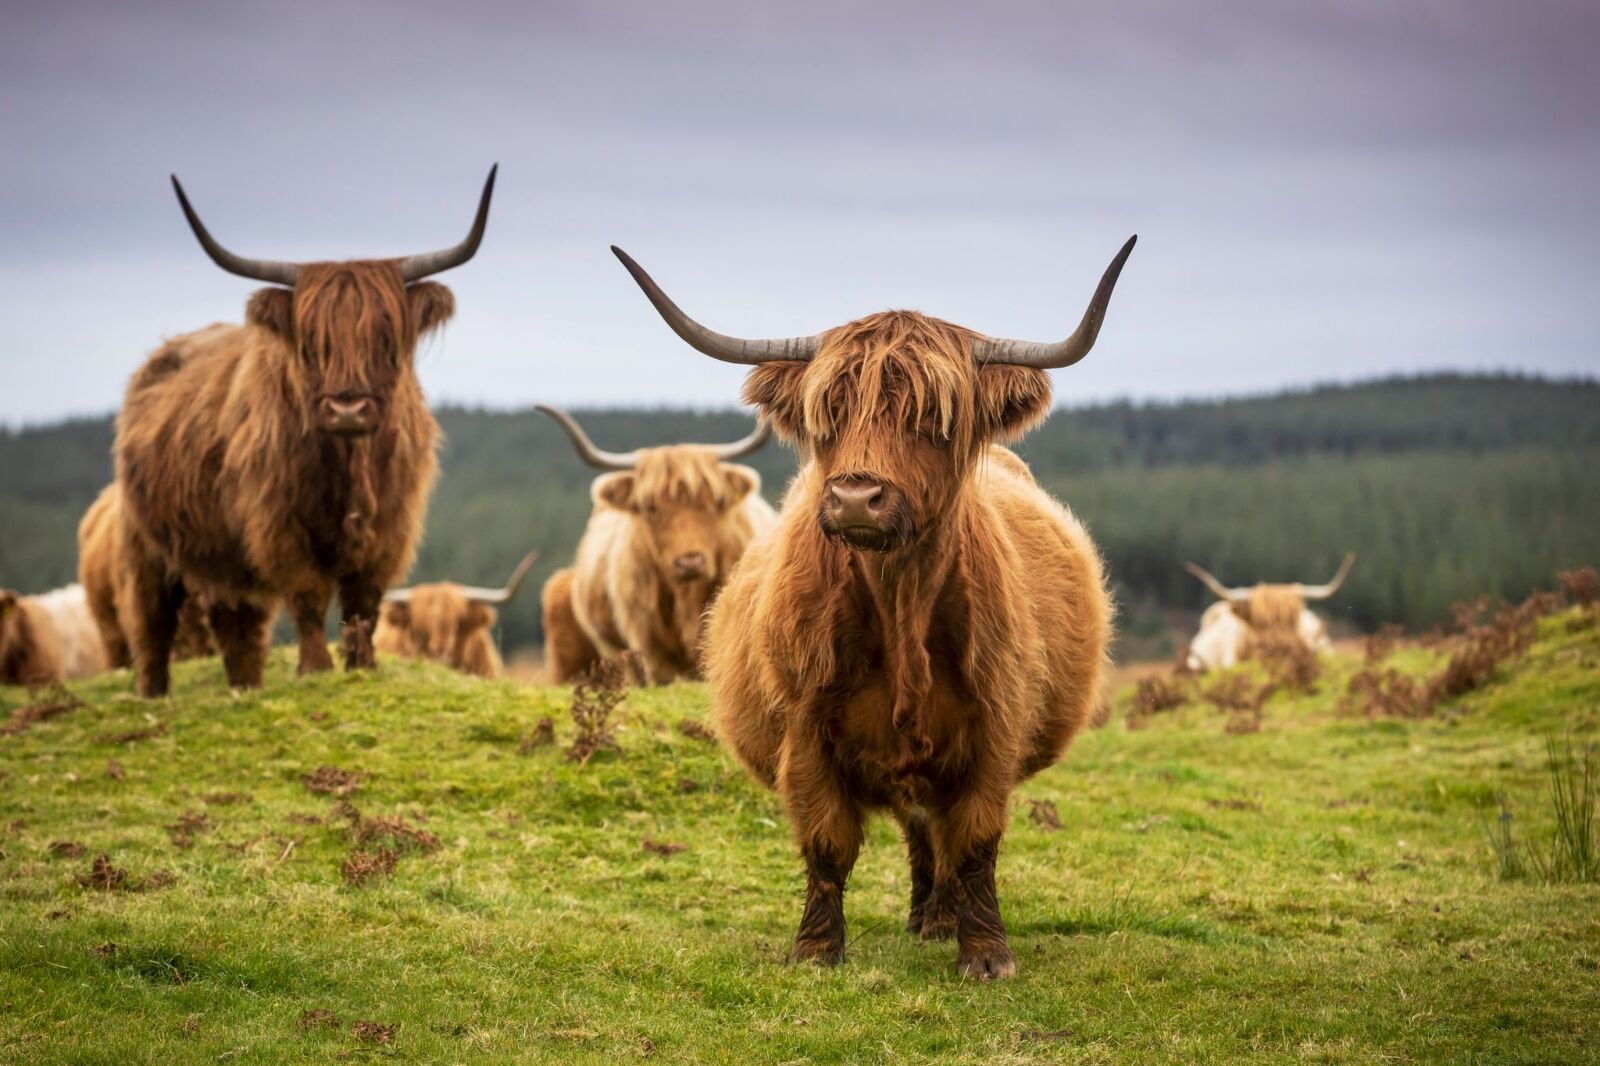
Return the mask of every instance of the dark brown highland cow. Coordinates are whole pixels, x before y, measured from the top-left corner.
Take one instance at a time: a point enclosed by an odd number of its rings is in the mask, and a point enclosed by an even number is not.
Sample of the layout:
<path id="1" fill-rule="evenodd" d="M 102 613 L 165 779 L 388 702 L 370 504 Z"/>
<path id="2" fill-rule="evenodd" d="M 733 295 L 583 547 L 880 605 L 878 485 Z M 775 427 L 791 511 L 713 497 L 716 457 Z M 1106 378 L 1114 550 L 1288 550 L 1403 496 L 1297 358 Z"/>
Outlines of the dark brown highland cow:
<path id="1" fill-rule="evenodd" d="M 685 316 L 629 257 L 617 253 L 669 325 L 698 351 L 726 361 L 754 365 L 744 396 L 802 450 L 803 467 L 787 493 L 776 531 L 751 546 L 712 609 L 705 647 L 717 729 L 748 768 L 784 799 L 807 873 L 806 903 L 791 958 L 839 962 L 845 952 L 844 887 L 862 844 L 865 812 L 887 807 L 904 828 L 911 866 L 910 930 L 926 938 L 957 937 L 959 973 L 981 979 L 1010 977 L 1016 968 L 998 908 L 993 870 L 1012 792 L 1020 781 L 1055 762 L 1098 704 L 1112 613 L 1098 554 L 1079 522 L 1036 484 L 1023 461 L 997 443 L 1017 437 L 1047 416 L 1052 389 L 1045 369 L 1071 365 L 1090 351 L 1121 269 L 1134 244 L 1131 239 L 1108 268 L 1077 332 L 1057 345 L 998 340 L 911 311 L 882 312 L 813 337 L 754 342 L 714 333 Z"/>
<path id="2" fill-rule="evenodd" d="M 469 261 L 483 237 L 495 175 L 491 169 L 469 236 L 445 251 L 397 259 L 303 264 L 250 260 L 230 253 L 209 235 L 173 178 L 184 213 L 205 251 L 226 271 L 274 284 L 250 297 L 244 326 L 220 324 L 169 340 L 133 376 L 117 423 L 116 466 L 124 503 L 127 599 L 125 623 L 141 695 L 166 693 L 169 660 L 181 602 L 189 592 L 201 597 L 231 685 L 250 688 L 261 683 L 271 603 L 285 603 L 298 629 L 301 674 L 332 668 L 323 628 L 329 601 L 337 591 L 349 631 L 370 634 L 384 589 L 404 575 L 411 562 L 437 466 L 438 427 L 425 404 L 413 365 L 416 342 L 449 319 L 455 306 L 449 289 L 423 278 Z M 347 667 L 372 665 L 371 640 L 356 640 Z"/>

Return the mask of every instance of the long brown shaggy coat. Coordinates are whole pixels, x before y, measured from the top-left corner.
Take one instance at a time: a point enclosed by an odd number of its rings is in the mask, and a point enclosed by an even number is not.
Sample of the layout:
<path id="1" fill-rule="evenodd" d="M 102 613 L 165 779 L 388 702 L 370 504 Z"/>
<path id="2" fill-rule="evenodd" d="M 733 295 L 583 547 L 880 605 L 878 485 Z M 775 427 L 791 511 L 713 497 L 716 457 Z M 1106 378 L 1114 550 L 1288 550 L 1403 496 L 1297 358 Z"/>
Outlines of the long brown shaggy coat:
<path id="1" fill-rule="evenodd" d="M 775 513 L 759 494 L 760 476 L 750 467 L 718 460 L 712 449 L 693 444 L 643 449 L 632 470 L 602 474 L 591 486 L 594 509 L 577 549 L 571 577 L 570 611 L 588 650 L 557 651 L 580 646 L 575 635 L 562 629 L 563 613 L 546 611 L 547 663 L 556 684 L 573 679 L 569 664 L 632 651 L 647 683 L 663 684 L 683 676 L 698 677 L 700 640 L 704 613 L 751 540 L 774 525 Z M 679 568 L 678 560 L 698 555 L 701 564 L 687 577 Z"/>
<path id="2" fill-rule="evenodd" d="M 498 678 L 504 667 L 491 632 L 498 616 L 493 607 L 470 600 L 458 585 L 451 583 L 432 583 L 415 586 L 408 601 L 384 603 L 373 640 L 376 651 L 405 658 L 433 660 L 458 671 L 485 678 Z"/>
<path id="3" fill-rule="evenodd" d="M 215 325 L 166 342 L 133 377 L 117 422 L 116 467 L 124 496 L 125 542 L 132 583 L 128 635 L 141 694 L 163 694 L 177 608 L 187 592 L 202 597 L 232 685 L 258 686 L 264 660 L 270 603 L 280 599 L 289 608 L 299 632 L 301 673 L 332 667 L 322 627 L 329 601 L 337 590 L 347 624 L 370 633 L 383 590 L 404 575 L 412 560 L 436 470 L 437 426 L 424 402 L 412 364 L 417 340 L 449 319 L 454 307 L 449 290 L 432 281 L 406 285 L 394 261 L 305 264 L 294 289 L 261 289 L 249 301 L 245 325 Z M 352 439 L 328 431 L 318 422 L 318 402 L 345 394 L 375 396 L 381 413 L 374 433 Z M 370 645 L 349 665 L 370 665 Z"/>
<path id="4" fill-rule="evenodd" d="M 744 393 L 806 456 L 772 534 L 753 545 L 710 612 L 707 665 L 717 730 L 755 776 L 782 795 L 808 872 L 807 903 L 793 957 L 838 961 L 844 953 L 843 887 L 861 846 L 866 811 L 887 808 L 904 828 L 912 870 L 911 929 L 927 937 L 958 936 L 960 972 L 979 977 L 1009 976 L 1015 969 L 994 892 L 993 869 L 1012 791 L 1020 781 L 1055 762 L 1098 703 L 1113 615 L 1099 556 L 1081 524 L 1036 484 L 1022 460 L 992 441 L 1016 437 L 1043 419 L 1050 403 L 1050 380 L 1041 370 L 972 364 L 969 331 L 911 312 L 885 312 L 833 330 L 811 363 L 770 363 L 753 370 Z M 898 541 L 882 553 L 852 549 L 825 532 L 819 516 L 826 479 L 860 473 L 884 479 L 903 495 Z"/>
<path id="5" fill-rule="evenodd" d="M 89 608 L 104 644 L 109 668 L 124 668 L 132 665 L 123 617 L 128 608 L 118 604 L 127 602 L 131 587 L 128 568 L 123 560 L 124 523 L 119 486 L 114 482 L 105 488 L 83 517 L 78 528 L 79 580 L 85 591 Z M 180 610 L 178 628 L 173 647 L 173 657 L 182 660 L 215 654 L 203 605 L 197 596 L 186 597 Z"/>
<path id="6" fill-rule="evenodd" d="M 0 590 L 0 685 L 37 685 L 89 676 L 107 669 L 108 661 L 81 585 L 74 585 L 43 594 L 25 597 L 9 590 Z"/>

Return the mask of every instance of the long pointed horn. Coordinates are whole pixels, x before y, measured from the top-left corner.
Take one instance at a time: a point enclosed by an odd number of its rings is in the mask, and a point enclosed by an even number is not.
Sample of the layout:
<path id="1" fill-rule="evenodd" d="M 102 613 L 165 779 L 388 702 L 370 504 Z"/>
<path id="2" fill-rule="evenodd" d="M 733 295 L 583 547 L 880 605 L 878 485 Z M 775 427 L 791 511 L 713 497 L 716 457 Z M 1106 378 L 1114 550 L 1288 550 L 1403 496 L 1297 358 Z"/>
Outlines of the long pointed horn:
<path id="1" fill-rule="evenodd" d="M 700 324 L 684 313 L 628 254 L 616 246 L 611 246 L 613 252 L 629 272 L 670 328 L 693 348 L 718 360 L 743 365 L 754 365 L 774 361 L 809 361 L 816 353 L 821 343 L 821 335 L 780 339 L 743 339 L 715 332 Z"/>
<path id="2" fill-rule="evenodd" d="M 574 418 L 562 410 L 546 405 L 539 405 L 535 408 L 561 425 L 571 440 L 579 456 L 590 465 L 602 470 L 615 471 L 631 469 L 639 456 L 638 450 L 626 453 L 609 452 L 595 446 Z"/>
<path id="3" fill-rule="evenodd" d="M 469 586 L 462 586 L 462 591 L 467 598 L 473 602 L 490 605 L 503 605 L 510 602 L 517 594 L 539 556 L 539 551 L 534 550 L 524 557 L 512 575 L 506 586 L 500 589 L 481 588 Z"/>
<path id="4" fill-rule="evenodd" d="M 771 426 L 765 419 L 761 419 L 753 432 L 740 440 L 727 444 L 711 446 L 713 451 L 720 461 L 730 461 L 750 454 L 761 448 L 772 436 Z"/>
<path id="5" fill-rule="evenodd" d="M 1226 601 L 1239 601 L 1248 598 L 1249 590 L 1232 588 L 1224 585 L 1210 573 L 1193 562 L 1185 562 L 1185 568 L 1203 583 L 1220 599 Z"/>
<path id="6" fill-rule="evenodd" d="M 1301 594 L 1306 600 L 1321 600 L 1329 598 L 1339 591 L 1352 567 L 1355 560 L 1355 553 L 1351 552 L 1347 554 L 1334 578 L 1329 583 L 1322 585 L 1303 585 L 1299 586 Z"/>
<path id="7" fill-rule="evenodd" d="M 482 191 L 475 219 L 467 237 L 458 244 L 448 249 L 407 257 L 400 262 L 400 269 L 404 280 L 409 283 L 463 264 L 474 256 L 484 236 L 492 194 L 498 167 L 497 163 L 492 166 Z"/>
<path id="8" fill-rule="evenodd" d="M 1091 301 L 1074 333 L 1064 341 L 1053 343 L 1030 342 L 998 338 L 984 338 L 974 343 L 974 357 L 978 363 L 1015 365 L 1046 369 L 1063 368 L 1074 364 L 1086 356 L 1094 345 L 1119 276 L 1137 241 L 1137 235 L 1129 238 L 1104 273 Z"/>
<path id="9" fill-rule="evenodd" d="M 299 264 L 290 262 L 249 259 L 230 252 L 212 237 L 192 207 L 180 182 L 175 174 L 169 176 L 185 216 L 196 238 L 211 259 L 224 270 L 243 277 L 292 287 L 297 279 Z"/>

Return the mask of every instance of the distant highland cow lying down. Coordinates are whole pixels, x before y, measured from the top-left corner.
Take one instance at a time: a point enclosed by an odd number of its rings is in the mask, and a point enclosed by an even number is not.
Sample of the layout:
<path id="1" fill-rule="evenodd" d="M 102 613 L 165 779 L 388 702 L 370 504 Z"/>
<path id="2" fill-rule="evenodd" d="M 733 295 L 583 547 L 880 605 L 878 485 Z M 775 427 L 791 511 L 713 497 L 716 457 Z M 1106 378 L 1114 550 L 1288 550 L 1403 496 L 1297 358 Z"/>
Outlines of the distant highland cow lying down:
<path id="1" fill-rule="evenodd" d="M 1306 607 L 1306 601 L 1327 600 L 1340 589 L 1356 558 L 1348 553 L 1335 577 L 1326 585 L 1282 584 L 1259 584 L 1241 589 L 1224 586 L 1210 573 L 1190 561 L 1185 567 L 1220 598 L 1203 613 L 1198 631 L 1191 642 L 1185 665 L 1191 670 L 1229 669 L 1253 654 L 1263 644 L 1297 641 L 1314 652 L 1329 651 L 1332 646 L 1325 623 Z"/>
<path id="2" fill-rule="evenodd" d="M 506 586 L 497 590 L 445 582 L 424 584 L 387 592 L 373 644 L 378 652 L 407 658 L 428 659 L 466 673 L 488 678 L 500 677 L 503 666 L 491 633 L 498 616 L 495 608 L 510 603 L 519 591 L 539 554 L 534 550 L 522 560 Z"/>
<path id="3" fill-rule="evenodd" d="M 25 596 L 10 590 L 0 590 L 0 684 L 33 686 L 93 675 L 107 669 L 108 661 L 103 641 L 93 619 L 83 587 L 76 584 L 44 594 Z"/>

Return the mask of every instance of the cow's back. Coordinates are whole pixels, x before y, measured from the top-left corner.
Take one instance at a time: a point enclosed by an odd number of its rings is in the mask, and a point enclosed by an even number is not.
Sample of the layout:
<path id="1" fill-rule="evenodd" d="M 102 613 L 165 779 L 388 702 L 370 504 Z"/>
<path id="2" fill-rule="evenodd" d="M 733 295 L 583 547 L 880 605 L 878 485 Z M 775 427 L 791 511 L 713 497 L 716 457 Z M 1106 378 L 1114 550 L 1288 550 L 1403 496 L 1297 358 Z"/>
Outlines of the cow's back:
<path id="1" fill-rule="evenodd" d="M 52 634 L 61 676 L 68 679 L 88 677 L 108 669 L 108 658 L 100 632 L 91 613 L 83 586 L 75 584 L 33 597 L 24 602 L 24 609 L 31 611 L 36 631 L 48 627 Z"/>

